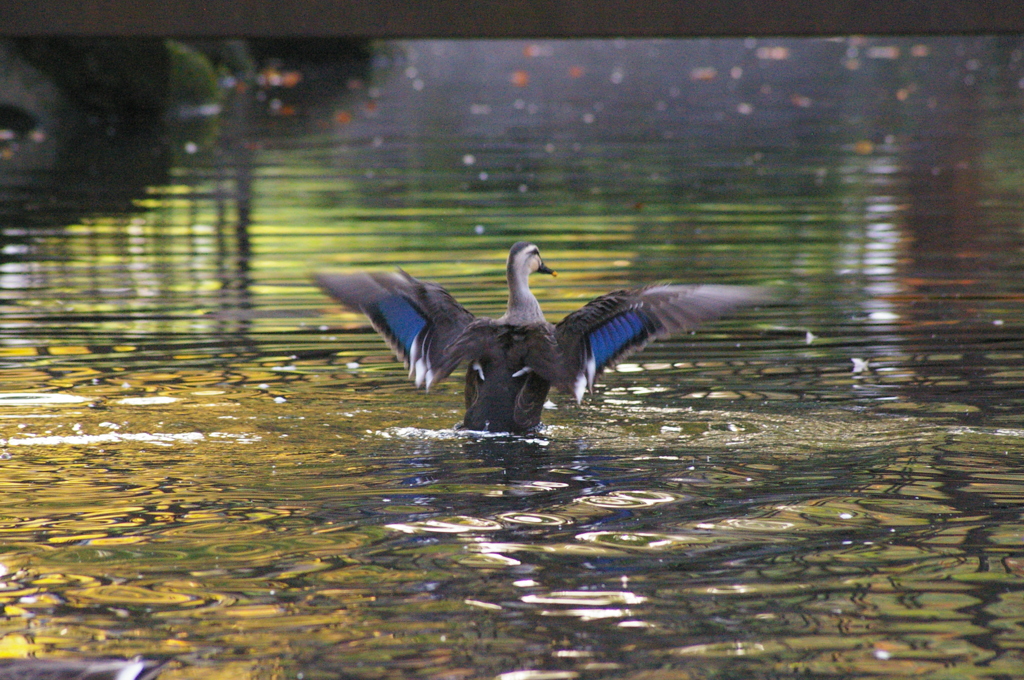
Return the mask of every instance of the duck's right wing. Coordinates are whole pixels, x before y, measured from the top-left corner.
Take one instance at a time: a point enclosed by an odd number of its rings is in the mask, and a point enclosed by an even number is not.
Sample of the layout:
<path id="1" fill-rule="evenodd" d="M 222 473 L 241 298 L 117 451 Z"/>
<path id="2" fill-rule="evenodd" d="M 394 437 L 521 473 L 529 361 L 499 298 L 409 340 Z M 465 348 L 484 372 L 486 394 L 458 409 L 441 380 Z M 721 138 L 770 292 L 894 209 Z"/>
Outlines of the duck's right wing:
<path id="1" fill-rule="evenodd" d="M 434 283 L 419 280 L 400 270 L 396 273 L 362 273 L 347 275 L 323 273 L 314 275 L 315 282 L 334 299 L 350 309 L 364 313 L 400 359 L 404 361 L 417 387 L 423 386 L 427 389 L 447 377 L 457 364 L 447 360 L 447 350 L 474 319 L 473 314 L 460 305 L 445 289 Z"/>
<path id="2" fill-rule="evenodd" d="M 597 379 L 605 369 L 611 367 L 631 353 L 641 349 L 653 340 L 666 337 L 674 333 L 691 330 L 700 324 L 738 308 L 773 301 L 776 295 L 770 289 L 750 286 L 704 285 L 655 285 L 637 289 L 615 291 L 597 298 L 559 322 L 556 327 L 556 339 L 564 364 L 560 388 L 575 395 L 577 401 L 581 401 L 585 391 L 592 390 Z"/>

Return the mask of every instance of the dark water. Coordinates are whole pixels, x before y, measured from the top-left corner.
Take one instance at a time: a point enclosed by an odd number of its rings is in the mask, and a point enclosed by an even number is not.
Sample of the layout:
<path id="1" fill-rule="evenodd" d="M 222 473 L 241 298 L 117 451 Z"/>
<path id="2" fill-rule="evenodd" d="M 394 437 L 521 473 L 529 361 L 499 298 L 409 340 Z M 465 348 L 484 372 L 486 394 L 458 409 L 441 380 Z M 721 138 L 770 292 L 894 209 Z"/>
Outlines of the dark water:
<path id="1" fill-rule="evenodd" d="M 1022 272 L 1024 43 L 1014 37 L 912 40 L 411 43 L 384 45 L 365 73 L 335 65 L 280 64 L 271 84 L 229 100 L 218 134 L 193 139 L 193 129 L 171 122 L 160 137 L 123 133 L 98 142 L 55 139 L 50 167 L 2 171 L 0 470 L 0 656 L 136 655 L 172 659 L 167 678 L 393 678 L 538 680 L 564 678 L 1009 678 L 1024 675 L 1024 279 Z M 538 436 L 471 438 L 450 429 L 462 416 L 460 380 L 420 393 L 362 318 L 341 312 L 309 283 L 310 271 L 396 266 L 443 284 L 475 312 L 497 315 L 504 305 L 503 263 L 509 244 L 532 239 L 560 277 L 535 279 L 533 288 L 552 321 L 612 288 L 663 280 L 783 286 L 787 303 L 745 311 L 690 335 L 655 344 L 608 375 L 581 408 L 559 394 Z M 4 163 L 29 151 L 7 147 Z"/>

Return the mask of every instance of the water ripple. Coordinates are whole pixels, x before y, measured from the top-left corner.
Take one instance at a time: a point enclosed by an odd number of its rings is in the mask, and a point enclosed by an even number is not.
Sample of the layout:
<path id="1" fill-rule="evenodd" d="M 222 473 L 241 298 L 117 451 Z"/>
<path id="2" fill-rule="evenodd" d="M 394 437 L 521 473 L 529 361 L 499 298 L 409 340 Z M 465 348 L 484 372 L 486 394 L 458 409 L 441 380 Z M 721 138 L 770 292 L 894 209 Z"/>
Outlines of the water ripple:
<path id="1" fill-rule="evenodd" d="M 642 490 L 634 490 L 630 491 L 614 491 L 604 495 L 596 496 L 585 496 L 578 498 L 577 502 L 604 508 L 619 508 L 628 509 L 648 507 L 656 505 L 684 500 L 687 496 L 666 492 Z"/>
<path id="2" fill-rule="evenodd" d="M 388 524 L 388 528 L 405 533 L 417 533 L 421 532 L 436 533 L 469 533 L 479 531 L 494 531 L 502 529 L 503 525 L 497 521 L 466 516 L 462 516 L 441 520 L 428 520 L 415 522 Z"/>

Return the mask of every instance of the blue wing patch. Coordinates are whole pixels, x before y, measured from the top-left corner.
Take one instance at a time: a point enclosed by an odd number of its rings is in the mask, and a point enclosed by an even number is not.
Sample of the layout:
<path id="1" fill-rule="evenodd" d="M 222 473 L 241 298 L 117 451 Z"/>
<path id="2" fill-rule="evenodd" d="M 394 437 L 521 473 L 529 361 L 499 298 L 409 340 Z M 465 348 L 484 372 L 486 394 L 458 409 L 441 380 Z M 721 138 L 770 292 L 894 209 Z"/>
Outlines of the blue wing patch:
<path id="1" fill-rule="evenodd" d="M 648 332 L 646 320 L 643 315 L 636 311 L 630 310 L 607 321 L 588 335 L 590 350 L 596 367 L 602 368 L 623 350 L 637 341 L 645 338 Z"/>
<path id="2" fill-rule="evenodd" d="M 376 303 L 376 310 L 389 330 L 401 345 L 407 355 L 410 354 L 412 343 L 426 324 L 426 320 L 410 302 L 401 296 L 393 295 L 382 299 Z"/>

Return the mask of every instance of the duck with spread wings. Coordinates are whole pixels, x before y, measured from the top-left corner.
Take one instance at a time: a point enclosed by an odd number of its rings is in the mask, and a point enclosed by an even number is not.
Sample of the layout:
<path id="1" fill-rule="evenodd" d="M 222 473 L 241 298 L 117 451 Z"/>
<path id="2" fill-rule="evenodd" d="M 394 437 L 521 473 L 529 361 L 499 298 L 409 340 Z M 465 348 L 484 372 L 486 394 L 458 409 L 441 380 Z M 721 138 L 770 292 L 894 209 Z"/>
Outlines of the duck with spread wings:
<path id="1" fill-rule="evenodd" d="M 478 318 L 462 306 L 442 286 L 414 278 L 402 270 L 394 273 L 315 274 L 316 283 L 345 307 L 363 313 L 407 367 L 417 387 L 428 388 L 448 377 L 459 364 L 466 363 L 465 395 L 466 413 L 461 428 L 481 431 L 523 433 L 539 427 L 544 403 L 552 386 L 573 395 L 579 403 L 604 371 L 655 339 L 690 330 L 705 322 L 738 308 L 770 301 L 773 297 L 767 288 L 749 286 L 660 284 L 611 292 L 596 298 L 555 325 L 546 320 L 527 280 L 533 272 L 557 275 L 544 264 L 537 245 L 517 241 L 509 252 L 506 269 L 509 292 L 507 312 L 497 319 Z"/>

